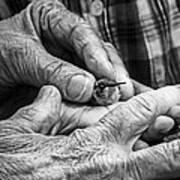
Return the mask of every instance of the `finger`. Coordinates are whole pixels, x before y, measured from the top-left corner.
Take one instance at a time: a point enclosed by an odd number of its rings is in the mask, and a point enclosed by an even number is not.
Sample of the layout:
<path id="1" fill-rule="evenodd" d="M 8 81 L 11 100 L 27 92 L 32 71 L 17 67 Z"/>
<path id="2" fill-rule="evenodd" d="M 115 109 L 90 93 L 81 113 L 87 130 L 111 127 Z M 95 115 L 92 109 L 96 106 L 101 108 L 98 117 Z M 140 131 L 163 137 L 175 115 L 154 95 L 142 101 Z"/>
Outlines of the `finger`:
<path id="1" fill-rule="evenodd" d="M 40 132 L 44 134 L 47 134 L 52 127 L 59 119 L 59 112 L 61 108 L 61 96 L 59 92 L 56 87 L 50 86 L 45 86 L 43 87 L 42 87 L 37 97 L 33 103 L 18 110 L 10 119 L 10 120 L 23 125 L 24 128 L 28 128 L 33 131 L 36 132 Z"/>
<path id="2" fill-rule="evenodd" d="M 169 116 L 173 118 L 175 122 L 175 126 L 173 128 L 171 132 L 170 130 L 170 134 L 169 132 L 166 137 L 165 136 L 163 140 L 166 142 L 167 142 L 171 141 L 175 139 L 179 139 L 180 135 L 179 128 L 180 130 L 180 106 L 178 105 L 173 107 L 172 107 L 168 113 Z"/>
<path id="3" fill-rule="evenodd" d="M 27 14 L 31 13 L 32 20 L 39 35 L 43 34 L 44 39 L 49 42 L 49 46 L 52 46 L 57 49 L 58 45 L 62 45 L 71 49 L 73 48 L 80 58 L 86 65 L 89 70 L 98 77 L 105 77 L 114 80 L 113 68 L 111 64 L 108 60 L 107 55 L 98 36 L 89 24 L 77 15 L 67 10 L 64 6 L 60 1 L 48 0 L 42 0 L 37 2 L 33 2 L 31 6 L 26 11 Z M 26 14 L 26 17 L 29 18 Z"/>
<path id="4" fill-rule="evenodd" d="M 61 106 L 60 117 L 60 121 L 57 122 L 53 128 L 51 132 L 51 135 L 62 134 L 68 134 L 72 132 L 74 130 L 78 128 L 84 128 L 92 126 L 93 127 L 109 112 L 114 109 L 115 106 L 116 108 L 116 104 L 114 104 L 110 106 L 89 106 L 77 104 L 73 104 L 68 102 L 62 102 Z"/>
<path id="5" fill-rule="evenodd" d="M 133 150 L 136 151 L 147 148 L 149 147 L 148 143 L 144 141 L 139 139 L 139 140 L 136 141 L 133 147 Z"/>
<path id="6" fill-rule="evenodd" d="M 47 53 L 45 49 L 37 43 L 29 39 L 24 39 L 23 40 L 21 36 L 11 37 L 11 46 L 13 49 L 8 49 L 8 56 L 3 58 L 9 66 L 5 68 L 12 67 L 7 70 L 11 72 L 13 77 L 9 76 L 5 76 L 8 78 L 15 84 L 27 84 L 39 87 L 46 84 L 55 86 L 59 89 L 62 94 L 63 98 L 71 101 L 80 102 L 86 102 L 91 98 L 95 82 L 94 76 L 89 73 L 66 62 L 58 58 L 54 57 Z"/>
<path id="7" fill-rule="evenodd" d="M 169 116 L 170 116 L 175 119 L 176 122 L 179 126 L 180 122 L 180 106 L 179 105 L 177 106 L 172 107 L 170 111 L 168 112 Z"/>
<path id="8" fill-rule="evenodd" d="M 134 91 L 133 84 L 125 67 L 122 60 L 119 56 L 116 50 L 113 46 L 112 44 L 108 43 L 104 43 L 104 47 L 107 53 L 109 61 L 110 61 L 113 67 L 113 69 L 115 74 L 115 78 L 116 82 L 123 82 L 127 83 L 119 87 L 120 89 L 121 95 L 122 93 L 121 99 L 128 99 L 134 95 Z"/>
<path id="9" fill-rule="evenodd" d="M 82 60 L 83 60 L 86 65 L 86 66 L 96 77 L 101 78 L 106 78 L 111 80 L 115 80 L 116 76 L 115 78 L 114 68 L 109 60 L 106 52 L 102 45 L 100 40 L 93 30 L 89 25 L 84 22 L 84 25 L 83 23 L 78 25 L 72 33 L 71 37 L 72 41 L 72 44 L 77 53 L 81 59 Z"/>
<path id="10" fill-rule="evenodd" d="M 165 135 L 173 128 L 175 123 L 173 119 L 171 117 L 165 116 L 160 116 L 155 119 L 155 120 L 143 135 L 143 140 L 145 140 L 147 142 L 156 142 L 162 140 Z"/>
<path id="11" fill-rule="evenodd" d="M 50 84 L 54 85 L 59 88 L 60 92 L 61 92 L 64 99 L 69 100 L 75 102 L 85 102 L 89 101 L 92 95 L 94 87 L 95 81 L 95 79 L 93 75 L 81 69 L 63 61 L 63 60 L 58 59 L 51 56 L 43 52 L 43 54 L 39 54 L 39 67 L 42 71 L 43 79 L 44 82 L 48 82 Z M 34 69 L 38 67 L 36 66 L 35 65 Z"/>
<path id="12" fill-rule="evenodd" d="M 133 173 L 134 177 L 136 177 L 144 180 L 145 179 L 166 179 L 175 178 L 180 176 L 180 155 L 179 151 L 180 147 L 180 140 L 174 141 L 169 143 L 165 143 L 145 149 L 133 153 L 130 157 L 128 162 L 130 165 L 129 169 L 131 169 L 131 173 Z M 137 169 L 139 170 L 141 171 L 137 171 Z"/>
<path id="13" fill-rule="evenodd" d="M 60 121 L 54 126 L 52 130 L 51 135 L 62 134 L 68 134 L 74 130 L 78 128 L 85 128 L 91 126 L 93 126 L 98 123 L 101 118 L 111 109 L 106 107 L 100 106 L 93 106 L 93 107 L 82 105 L 76 104 L 72 104 L 67 102 L 63 102 L 61 106 L 60 119 L 62 121 Z"/>

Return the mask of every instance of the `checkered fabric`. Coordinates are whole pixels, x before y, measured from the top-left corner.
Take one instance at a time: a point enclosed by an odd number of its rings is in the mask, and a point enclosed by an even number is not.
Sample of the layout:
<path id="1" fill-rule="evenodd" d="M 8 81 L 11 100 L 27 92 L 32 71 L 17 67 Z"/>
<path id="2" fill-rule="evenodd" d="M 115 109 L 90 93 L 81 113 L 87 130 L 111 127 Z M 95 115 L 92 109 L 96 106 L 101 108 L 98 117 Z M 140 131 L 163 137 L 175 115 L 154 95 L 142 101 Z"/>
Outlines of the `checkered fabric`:
<path id="1" fill-rule="evenodd" d="M 64 4 L 71 10 L 79 14 L 89 21 L 100 34 L 104 40 L 114 44 L 121 56 L 132 78 L 134 78 L 139 81 L 155 88 L 167 85 L 168 84 L 175 84 L 180 82 L 180 0 L 102 0 L 104 6 L 104 10 L 101 16 L 95 17 L 90 13 L 89 8 L 93 0 L 76 0 L 70 1 L 64 0 Z"/>
<path id="2" fill-rule="evenodd" d="M 180 0 L 101 0 L 104 6 L 102 13 L 98 16 L 91 15 L 90 7 L 94 0 L 61 0 L 67 8 L 85 18 L 94 28 L 97 32 L 104 40 L 112 43 L 117 49 L 129 72 L 131 77 L 143 83 L 155 88 L 167 85 L 168 84 L 175 84 L 180 83 Z M 22 4 L 24 6 L 26 0 L 5 0 L 12 3 L 7 3 L 11 10 L 20 8 L 14 8 L 17 1 L 17 5 Z"/>

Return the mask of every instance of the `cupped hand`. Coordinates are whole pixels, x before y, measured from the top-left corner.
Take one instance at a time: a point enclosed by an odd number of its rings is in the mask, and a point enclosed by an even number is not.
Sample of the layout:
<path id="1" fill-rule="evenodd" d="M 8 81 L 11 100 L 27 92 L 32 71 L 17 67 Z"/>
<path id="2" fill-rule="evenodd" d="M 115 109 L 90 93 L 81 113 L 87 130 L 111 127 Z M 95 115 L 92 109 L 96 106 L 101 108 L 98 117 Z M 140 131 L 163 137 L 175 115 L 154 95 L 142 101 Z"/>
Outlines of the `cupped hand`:
<path id="1" fill-rule="evenodd" d="M 53 126 L 59 121 L 63 121 L 61 112 L 62 108 L 61 97 L 58 90 L 54 87 L 50 86 L 45 86 L 40 91 L 38 96 L 32 104 L 21 109 L 9 119 L 0 122 L 0 163 L 1 171 L 0 175 L 1 179 L 54 179 L 123 179 L 145 180 L 148 179 L 163 179 L 171 177 L 178 177 L 180 170 L 180 156 L 179 158 L 180 141 L 176 140 L 168 143 L 165 143 L 138 151 L 134 152 L 132 148 L 135 142 L 157 117 L 171 112 L 172 108 L 180 104 L 180 87 L 168 87 L 153 91 L 141 94 L 125 102 L 116 104 L 109 107 L 103 108 L 104 115 L 99 117 L 99 121 L 92 126 L 84 129 L 77 129 L 68 136 L 59 135 L 57 136 L 46 136 L 47 133 L 52 130 Z M 90 119 L 93 120 L 99 112 L 95 109 Z"/>
<path id="2" fill-rule="evenodd" d="M 104 78 L 115 81 L 124 81 L 128 83 L 121 88 L 122 97 L 127 98 L 133 95 L 133 86 L 123 65 L 114 48 L 101 41 L 90 25 L 84 20 L 77 15 L 68 11 L 60 1 L 56 0 L 38 0 L 29 4 L 25 10 L 13 17 L 0 22 L 0 64 L 1 68 L 0 75 L 0 99 L 6 99 L 10 91 L 15 87 L 23 84 L 30 85 L 37 87 L 48 84 L 56 86 L 62 94 L 63 99 L 69 100 L 75 102 L 86 102 L 91 99 L 96 77 L 97 79 Z M 76 66 L 81 66 L 83 64 L 86 71 Z M 75 54 L 77 58 L 73 58 Z"/>
<path id="3" fill-rule="evenodd" d="M 164 137 L 167 136 L 174 127 L 176 122 L 175 121 L 175 117 L 174 117 L 169 114 L 170 115 L 162 115 L 158 116 L 155 120 L 150 126 L 144 133 L 140 139 L 136 142 L 134 146 L 134 150 L 138 150 L 141 149 L 146 148 L 150 145 L 153 145 L 162 142 Z M 154 90 L 153 89 L 142 84 L 134 80 L 133 81 L 135 91 L 135 95 L 136 95 L 150 91 Z"/>

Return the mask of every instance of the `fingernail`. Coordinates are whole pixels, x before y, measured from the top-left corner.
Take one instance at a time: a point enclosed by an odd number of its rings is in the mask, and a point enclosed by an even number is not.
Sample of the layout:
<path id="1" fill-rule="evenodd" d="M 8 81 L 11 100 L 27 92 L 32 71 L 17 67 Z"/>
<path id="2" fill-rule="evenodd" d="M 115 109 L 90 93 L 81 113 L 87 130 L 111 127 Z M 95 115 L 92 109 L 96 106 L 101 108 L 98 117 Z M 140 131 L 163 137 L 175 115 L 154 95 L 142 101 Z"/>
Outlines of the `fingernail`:
<path id="1" fill-rule="evenodd" d="M 94 77 L 90 75 L 88 76 L 85 74 L 81 74 L 73 76 L 72 77 L 69 82 L 67 86 L 67 98 L 72 101 L 77 102 L 86 102 L 91 98 L 93 90 L 95 79 Z"/>

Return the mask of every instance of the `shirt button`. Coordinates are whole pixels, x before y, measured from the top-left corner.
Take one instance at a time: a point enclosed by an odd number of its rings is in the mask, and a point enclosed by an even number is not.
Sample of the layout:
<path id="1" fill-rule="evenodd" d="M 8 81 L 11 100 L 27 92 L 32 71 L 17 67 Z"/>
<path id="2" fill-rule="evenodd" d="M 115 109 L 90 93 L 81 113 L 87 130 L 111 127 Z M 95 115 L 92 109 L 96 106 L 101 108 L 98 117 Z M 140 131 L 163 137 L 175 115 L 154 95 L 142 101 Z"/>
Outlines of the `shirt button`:
<path id="1" fill-rule="evenodd" d="M 101 0 L 95 0 L 91 3 L 90 8 L 90 13 L 95 16 L 100 16 L 102 13 L 104 8 L 103 4 Z"/>

